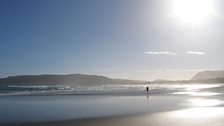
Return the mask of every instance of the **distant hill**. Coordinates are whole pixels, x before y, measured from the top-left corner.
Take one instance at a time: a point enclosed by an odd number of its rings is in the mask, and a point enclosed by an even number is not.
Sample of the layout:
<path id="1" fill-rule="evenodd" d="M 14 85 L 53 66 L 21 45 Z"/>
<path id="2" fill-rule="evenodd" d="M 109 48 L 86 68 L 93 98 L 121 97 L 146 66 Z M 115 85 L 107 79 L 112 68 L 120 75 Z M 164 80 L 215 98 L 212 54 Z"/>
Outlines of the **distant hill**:
<path id="1" fill-rule="evenodd" d="M 60 75 L 26 75 L 14 76 L 10 76 L 6 78 L 0 78 L 0 86 L 13 85 L 17 85 L 17 86 L 21 85 L 24 86 L 41 85 L 53 86 L 57 85 L 68 86 L 87 86 L 104 85 L 125 84 L 150 84 L 148 83 L 155 84 L 188 84 L 193 83 L 191 84 L 198 83 L 224 83 L 224 70 L 219 70 L 221 71 L 206 71 L 200 72 L 194 76 L 191 80 L 182 80 L 172 81 L 160 79 L 150 82 L 134 80 L 120 79 L 114 79 L 103 76 L 95 75 L 76 74 Z"/>
<path id="2" fill-rule="evenodd" d="M 156 80 L 152 81 L 152 83 L 157 83 L 170 82 L 172 80 L 162 79 L 154 79 Z"/>
<path id="3" fill-rule="evenodd" d="M 211 80 L 224 78 L 224 70 L 219 70 L 221 71 L 206 71 L 200 72 L 194 76 L 191 80 L 195 81 L 196 80 Z"/>
<path id="4" fill-rule="evenodd" d="M 0 86 L 5 85 L 51 85 L 49 86 L 58 85 L 64 85 L 73 86 L 77 85 L 82 86 L 88 86 L 112 84 L 141 84 L 145 82 L 143 81 L 128 80 L 120 79 L 112 79 L 107 77 L 95 75 L 74 74 L 69 74 L 67 75 L 26 75 L 16 76 L 12 76 L 5 78 L 1 78 L 0 81 Z"/>
<path id="5" fill-rule="evenodd" d="M 153 84 L 197 84 L 202 83 L 200 84 L 207 83 L 224 83 L 224 70 L 221 70 L 217 71 L 205 71 L 197 73 L 192 79 L 188 80 L 177 80 L 175 81 L 160 79 L 155 80 L 149 83 Z"/>
<path id="6" fill-rule="evenodd" d="M 203 83 L 201 84 L 206 83 L 210 83 L 210 84 L 214 83 L 215 84 L 220 83 L 224 83 L 224 78 L 214 78 L 216 79 L 211 79 L 197 80 L 191 80 L 187 82 L 189 83 L 193 83 L 191 84 L 198 83 Z"/>

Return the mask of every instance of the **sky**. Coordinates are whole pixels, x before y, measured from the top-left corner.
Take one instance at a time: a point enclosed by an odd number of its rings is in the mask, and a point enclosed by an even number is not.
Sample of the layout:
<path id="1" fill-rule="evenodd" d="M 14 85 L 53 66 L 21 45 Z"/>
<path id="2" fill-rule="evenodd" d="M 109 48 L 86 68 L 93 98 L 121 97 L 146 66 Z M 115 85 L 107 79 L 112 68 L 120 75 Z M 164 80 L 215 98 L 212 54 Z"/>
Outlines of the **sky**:
<path id="1" fill-rule="evenodd" d="M 176 80 L 189 79 L 195 74 L 200 71 L 207 70 L 217 70 L 224 69 L 224 34 L 224 2 L 220 0 L 214 0 L 209 12 L 205 9 L 197 7 L 203 7 L 204 1 L 199 2 L 197 6 L 193 3 L 189 4 L 196 6 L 194 12 L 189 15 L 198 14 L 196 19 L 192 21 L 187 14 L 190 10 L 180 10 L 182 5 L 177 5 L 179 8 L 175 14 L 175 0 L 0 0 L 0 77 L 4 77 L 16 75 L 39 74 L 70 74 L 77 73 L 102 75 L 114 78 L 118 78 L 142 80 L 167 79 Z M 206 14 L 207 17 L 202 19 L 202 14 Z M 195 20 L 200 17 L 201 20 Z M 202 10 L 203 12 L 197 11 Z"/>

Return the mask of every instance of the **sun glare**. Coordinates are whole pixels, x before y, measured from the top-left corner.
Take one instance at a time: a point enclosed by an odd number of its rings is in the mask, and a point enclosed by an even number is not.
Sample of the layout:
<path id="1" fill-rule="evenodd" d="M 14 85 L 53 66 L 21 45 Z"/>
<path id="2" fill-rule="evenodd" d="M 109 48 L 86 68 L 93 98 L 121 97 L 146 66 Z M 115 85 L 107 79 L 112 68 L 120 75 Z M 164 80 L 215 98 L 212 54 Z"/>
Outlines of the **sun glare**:
<path id="1" fill-rule="evenodd" d="M 223 104 L 223 101 L 221 101 L 217 99 L 190 99 L 189 101 L 193 106 L 198 107 L 208 107 L 217 106 Z"/>
<path id="2" fill-rule="evenodd" d="M 223 108 L 219 107 L 204 107 L 200 108 L 191 108 L 183 110 L 176 111 L 172 113 L 171 114 L 177 118 L 190 119 L 197 119 L 197 118 L 201 119 L 210 118 L 219 117 L 224 115 Z"/>
<path id="3" fill-rule="evenodd" d="M 199 23 L 206 20 L 209 16 L 212 10 L 213 2 L 212 0 L 174 0 L 174 12 L 178 19 L 179 19 L 185 22 L 192 23 L 192 24 Z"/>

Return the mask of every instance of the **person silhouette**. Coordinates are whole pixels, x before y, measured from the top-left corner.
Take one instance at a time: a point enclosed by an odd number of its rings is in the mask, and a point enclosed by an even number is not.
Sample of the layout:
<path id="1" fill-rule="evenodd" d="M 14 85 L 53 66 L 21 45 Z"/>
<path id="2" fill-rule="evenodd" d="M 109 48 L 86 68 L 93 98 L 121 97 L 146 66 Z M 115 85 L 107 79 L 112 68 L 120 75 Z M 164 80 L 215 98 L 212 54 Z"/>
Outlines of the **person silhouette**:
<path id="1" fill-rule="evenodd" d="M 149 97 L 149 92 L 148 94 L 149 89 L 148 85 L 146 88 L 147 94 L 147 100 Z"/>

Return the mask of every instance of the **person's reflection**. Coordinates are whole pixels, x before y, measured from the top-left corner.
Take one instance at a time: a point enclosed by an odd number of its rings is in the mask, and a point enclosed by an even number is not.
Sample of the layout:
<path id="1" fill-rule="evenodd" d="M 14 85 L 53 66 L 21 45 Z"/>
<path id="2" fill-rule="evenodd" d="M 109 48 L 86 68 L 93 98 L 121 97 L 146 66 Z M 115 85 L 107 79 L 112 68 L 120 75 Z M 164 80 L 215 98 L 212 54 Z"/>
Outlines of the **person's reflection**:
<path id="1" fill-rule="evenodd" d="M 149 87 L 147 85 L 146 89 L 147 95 L 147 99 L 149 99 Z"/>

